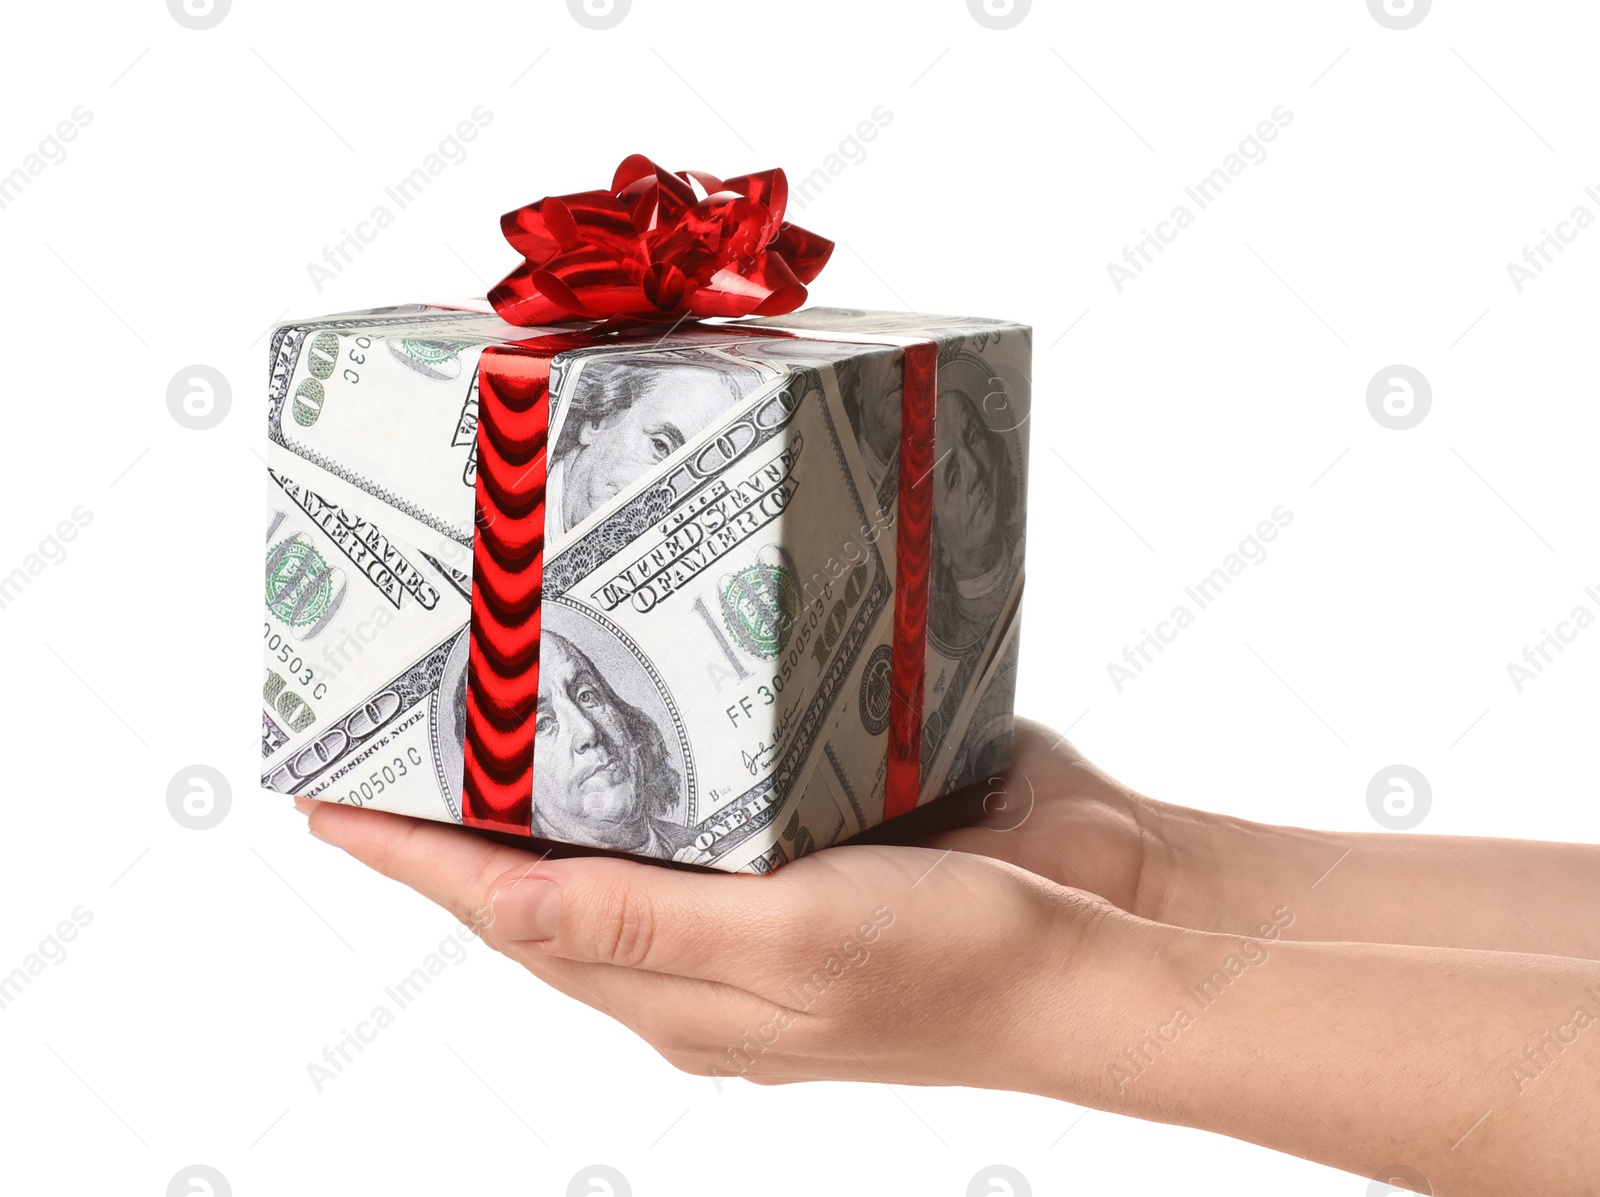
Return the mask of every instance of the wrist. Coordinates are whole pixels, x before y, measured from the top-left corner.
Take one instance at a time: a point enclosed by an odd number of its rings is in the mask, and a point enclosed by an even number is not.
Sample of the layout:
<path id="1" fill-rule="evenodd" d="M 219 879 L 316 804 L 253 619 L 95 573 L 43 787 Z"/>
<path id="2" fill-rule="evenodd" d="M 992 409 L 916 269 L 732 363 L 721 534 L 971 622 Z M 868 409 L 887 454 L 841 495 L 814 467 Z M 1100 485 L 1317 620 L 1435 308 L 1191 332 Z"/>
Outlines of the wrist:
<path id="1" fill-rule="evenodd" d="M 1050 933 L 1036 940 L 1025 982 L 1010 992 L 1013 1004 L 1020 995 L 1026 1012 L 1010 1024 L 1023 1031 L 1010 1054 L 1011 1080 L 1006 1086 L 1097 1109 L 1137 1113 L 1140 1095 L 1130 1089 L 1128 1052 L 1170 1020 L 1187 971 L 1183 965 L 1196 954 L 1196 943 L 1214 937 L 1149 921 L 1083 894 L 1060 890 L 1061 915 Z"/>
<path id="2" fill-rule="evenodd" d="M 1160 847 L 1146 855 L 1154 862 L 1151 879 L 1141 884 L 1140 917 L 1198 931 L 1258 936 L 1281 908 L 1294 906 L 1349 846 L 1333 834 L 1254 822 L 1146 800 L 1140 823 L 1156 829 L 1151 837 Z"/>
<path id="3" fill-rule="evenodd" d="M 1037 1037 L 1048 1049 L 1034 1055 L 1026 1089 L 1031 1092 L 1080 1105 L 1141 1118 L 1204 1126 L 1213 1100 L 1232 1093 L 1214 1074 L 1220 1035 L 1230 1040 L 1240 994 L 1259 989 L 1268 964 L 1281 952 L 1301 949 L 1280 939 L 1293 914 L 1280 908 L 1278 923 L 1269 918 L 1240 934 L 1211 933 L 1156 923 L 1111 909 L 1081 935 L 1076 956 L 1065 964 L 1057 960 L 1061 998 L 1051 1010 L 1051 1023 Z"/>

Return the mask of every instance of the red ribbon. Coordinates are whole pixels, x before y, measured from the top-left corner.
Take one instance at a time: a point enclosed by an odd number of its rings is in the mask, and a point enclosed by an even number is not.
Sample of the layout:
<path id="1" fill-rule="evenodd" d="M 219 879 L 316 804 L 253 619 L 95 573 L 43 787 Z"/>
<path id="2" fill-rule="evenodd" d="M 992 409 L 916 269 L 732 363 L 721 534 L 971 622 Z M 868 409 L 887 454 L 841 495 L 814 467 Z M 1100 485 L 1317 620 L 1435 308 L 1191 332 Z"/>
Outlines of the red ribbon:
<path id="1" fill-rule="evenodd" d="M 698 172 L 667 173 L 637 154 L 620 165 L 611 190 L 547 198 L 502 217 L 507 239 L 527 259 L 488 296 L 503 319 L 524 325 L 583 320 L 588 326 L 491 347 L 480 358 L 476 517 L 463 790 L 465 824 L 526 835 L 530 830 L 540 642 L 550 364 L 556 353 L 598 345 L 619 328 L 649 322 L 717 316 L 779 315 L 796 309 L 831 252 L 833 243 L 782 221 L 788 188 L 781 168 L 724 181 Z M 931 341 L 905 348 L 890 721 L 884 818 L 915 808 L 919 792 L 932 514 L 937 345 Z M 725 326 L 719 331 L 767 337 L 804 334 Z M 693 183 L 707 193 L 696 200 Z"/>
<path id="2" fill-rule="evenodd" d="M 520 325 L 544 325 L 573 320 L 624 322 L 781 315 L 803 305 L 807 286 L 827 263 L 834 243 L 784 221 L 788 187 L 781 168 L 724 180 L 699 171 L 667 172 L 642 155 L 632 155 L 619 164 L 610 190 L 548 197 L 504 215 L 500 223 L 507 240 L 526 260 L 490 292 L 489 299 L 503 320 Z"/>
<path id="3" fill-rule="evenodd" d="M 902 356 L 903 379 L 898 498 L 895 598 L 891 671 L 891 700 L 884 819 L 914 810 L 920 794 L 927 627 L 931 573 L 938 345 L 930 341 L 906 346 Z"/>

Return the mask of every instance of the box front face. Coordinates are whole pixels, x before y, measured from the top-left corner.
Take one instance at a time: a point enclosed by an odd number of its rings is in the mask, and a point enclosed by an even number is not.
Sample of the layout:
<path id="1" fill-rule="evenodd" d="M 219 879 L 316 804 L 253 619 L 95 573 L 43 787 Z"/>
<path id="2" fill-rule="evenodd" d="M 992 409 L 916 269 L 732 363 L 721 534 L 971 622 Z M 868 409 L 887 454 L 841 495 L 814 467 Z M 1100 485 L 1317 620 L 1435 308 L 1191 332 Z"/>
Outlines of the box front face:
<path id="1" fill-rule="evenodd" d="M 262 719 L 263 785 L 268 789 L 447 821 L 460 821 L 463 702 L 470 604 L 477 363 L 483 347 L 517 331 L 494 318 L 466 312 L 402 310 L 352 314 L 280 330 L 275 337 L 268 411 L 268 496 L 263 637 L 266 660 Z"/>
<path id="2" fill-rule="evenodd" d="M 630 348 L 567 356 L 552 401 L 538 729 L 533 775 L 535 831 L 548 837 L 736 869 L 759 869 L 859 830 L 870 816 L 847 802 L 804 811 L 816 830 L 799 822 L 805 784 L 820 757 L 830 752 L 869 780 L 883 755 L 884 728 L 859 716 L 862 670 L 891 636 L 893 555 L 825 354 L 855 351 L 782 339 L 733 339 L 651 352 Z"/>

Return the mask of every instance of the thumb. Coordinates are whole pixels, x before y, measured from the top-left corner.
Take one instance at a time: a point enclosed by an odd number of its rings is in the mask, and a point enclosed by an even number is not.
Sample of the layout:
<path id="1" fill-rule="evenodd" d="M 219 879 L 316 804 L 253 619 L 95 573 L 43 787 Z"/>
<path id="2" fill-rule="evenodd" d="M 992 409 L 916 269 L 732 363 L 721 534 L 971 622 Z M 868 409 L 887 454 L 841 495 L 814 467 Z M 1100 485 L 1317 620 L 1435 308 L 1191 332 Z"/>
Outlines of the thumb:
<path id="1" fill-rule="evenodd" d="M 606 858 L 575 858 L 513 869 L 492 883 L 486 902 L 490 917 L 484 933 L 515 946 L 567 959 L 714 980 L 729 980 L 735 960 L 747 964 L 760 943 L 784 942 L 772 934 L 782 915 L 775 907 L 776 892 L 758 876 L 689 875 L 659 866 Z"/>

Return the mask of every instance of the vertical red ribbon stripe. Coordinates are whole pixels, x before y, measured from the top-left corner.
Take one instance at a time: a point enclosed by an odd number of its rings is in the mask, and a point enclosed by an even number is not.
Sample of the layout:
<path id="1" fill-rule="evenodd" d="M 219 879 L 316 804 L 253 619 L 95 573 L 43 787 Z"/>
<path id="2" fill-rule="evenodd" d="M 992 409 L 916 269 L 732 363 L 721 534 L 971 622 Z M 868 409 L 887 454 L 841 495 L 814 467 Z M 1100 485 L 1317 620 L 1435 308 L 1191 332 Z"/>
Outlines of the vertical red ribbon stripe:
<path id="1" fill-rule="evenodd" d="M 890 720 L 884 819 L 915 809 L 921 786 L 921 747 L 933 514 L 938 343 L 930 340 L 906 346 L 903 355 L 903 377 Z"/>
<path id="2" fill-rule="evenodd" d="M 480 357 L 472 596 L 464 746 L 463 823 L 472 826 L 527 835 L 531 827 L 532 770 L 537 708 L 551 358 L 560 351 L 589 343 L 583 335 L 562 334 L 487 348 Z"/>

